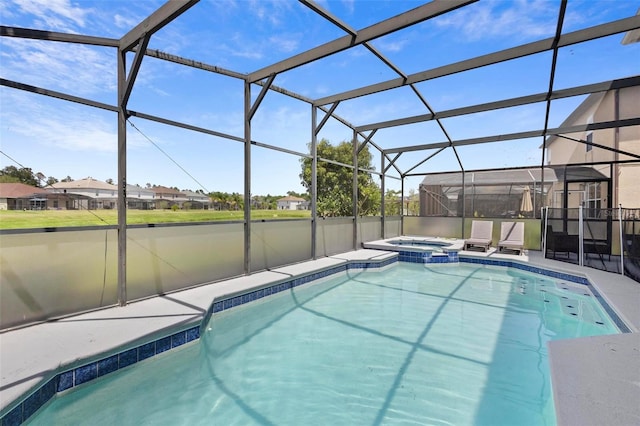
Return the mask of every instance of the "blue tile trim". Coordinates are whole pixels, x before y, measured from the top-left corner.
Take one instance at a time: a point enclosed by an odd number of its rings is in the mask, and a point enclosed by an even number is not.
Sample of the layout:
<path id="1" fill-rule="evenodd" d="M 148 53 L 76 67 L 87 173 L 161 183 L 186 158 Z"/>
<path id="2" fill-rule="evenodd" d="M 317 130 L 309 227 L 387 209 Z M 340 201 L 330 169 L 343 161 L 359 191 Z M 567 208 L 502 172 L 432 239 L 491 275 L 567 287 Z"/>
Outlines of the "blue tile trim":
<path id="1" fill-rule="evenodd" d="M 586 285 L 590 285 L 589 281 L 584 277 L 577 276 L 569 274 L 546 269 L 508 260 L 500 260 L 480 258 L 464 257 L 460 257 L 459 261 L 463 263 L 481 264 L 486 265 L 494 266 L 509 267 L 537 274 L 539 274 L 566 281 Z"/>
<path id="2" fill-rule="evenodd" d="M 118 355 L 114 355 L 108 358 L 98 361 L 98 378 L 106 374 L 116 371 L 119 367 L 118 359 Z"/>
<path id="3" fill-rule="evenodd" d="M 278 293 L 289 290 L 295 287 L 342 272 L 355 269 L 361 270 L 381 268 L 392 264 L 398 261 L 398 257 L 394 256 L 387 259 L 379 261 L 375 260 L 355 261 L 350 261 L 349 263 L 314 272 L 306 275 L 300 276 L 237 296 L 226 299 L 214 301 L 209 311 L 209 314 L 214 314 Z"/>
<path id="4" fill-rule="evenodd" d="M 589 283 L 589 287 L 592 293 L 596 299 L 603 307 L 609 316 L 615 323 L 621 332 L 626 333 L 630 333 L 631 331 L 629 327 L 621 320 L 617 314 L 604 299 L 594 286 Z"/>
<path id="5" fill-rule="evenodd" d="M 171 349 L 171 337 L 169 336 L 155 341 L 155 349 L 156 347 L 155 353 L 158 354 L 166 351 L 170 349 Z"/>
<path id="6" fill-rule="evenodd" d="M 0 419 L 0 426 L 18 426 L 24 422 L 59 392 L 62 392 L 136 363 L 199 338 L 200 334 L 200 325 L 181 332 L 129 349 L 103 359 L 83 365 L 70 370 L 59 373 L 29 395 L 19 404 Z"/>
<path id="7" fill-rule="evenodd" d="M 124 368 L 128 366 L 132 365 L 138 362 L 138 348 L 134 348 L 129 350 L 122 352 L 118 355 L 118 368 Z"/>
<path id="8" fill-rule="evenodd" d="M 447 251 L 442 253 L 438 253 L 427 251 L 398 251 L 399 255 L 399 261 L 404 262 L 424 264 L 430 264 L 455 263 L 459 263 L 459 256 L 457 251 Z"/>
<path id="9" fill-rule="evenodd" d="M 156 353 L 156 343 L 155 341 L 138 347 L 138 360 L 141 361 L 145 359 L 149 358 L 155 355 Z"/>
<path id="10" fill-rule="evenodd" d="M 70 388 L 74 386 L 73 373 L 73 369 L 72 371 L 68 371 L 60 374 L 58 376 L 58 381 L 57 392 L 61 392 Z"/>
<path id="11" fill-rule="evenodd" d="M 23 423 L 23 404 L 20 404 L 8 413 L 2 419 L 2 426 L 17 426 Z"/>
<path id="12" fill-rule="evenodd" d="M 88 382 L 97 378 L 98 376 L 97 372 L 98 368 L 97 363 L 95 362 L 90 364 L 76 368 L 74 371 L 74 386 L 76 386 Z"/>

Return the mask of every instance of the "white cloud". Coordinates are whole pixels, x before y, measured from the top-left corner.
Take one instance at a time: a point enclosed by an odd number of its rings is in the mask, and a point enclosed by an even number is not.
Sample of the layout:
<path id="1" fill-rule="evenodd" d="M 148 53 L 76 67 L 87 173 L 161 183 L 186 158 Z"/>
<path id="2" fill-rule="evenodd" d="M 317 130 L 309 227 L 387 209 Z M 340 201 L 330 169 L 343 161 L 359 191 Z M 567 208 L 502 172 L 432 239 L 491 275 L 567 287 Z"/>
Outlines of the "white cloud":
<path id="1" fill-rule="evenodd" d="M 39 145 L 45 150 L 58 150 L 67 151 L 71 154 L 83 152 L 94 153 L 117 153 L 117 117 L 115 113 L 96 109 L 91 107 L 56 100 L 11 89 L 4 89 L 3 98 L 13 106 L 11 110 L 3 109 L 1 117 L 3 124 L 3 132 L 8 132 L 15 137 L 7 136 L 7 143 L 9 150 L 12 143 L 31 144 L 35 150 Z M 135 131 L 129 130 L 127 140 L 128 146 L 132 148 L 148 146 L 148 142 Z"/>
<path id="2" fill-rule="evenodd" d="M 247 49 L 240 50 L 238 49 L 231 49 L 231 54 L 234 56 L 250 59 L 262 59 L 264 55 L 263 54 L 263 53 L 255 50 Z"/>
<path id="3" fill-rule="evenodd" d="M 92 14 L 92 9 L 76 7 L 72 5 L 70 0 L 14 0 L 14 2 L 19 8 L 21 12 L 33 15 L 34 19 L 43 26 L 49 29 L 53 29 L 59 31 L 73 31 L 74 26 L 85 27 L 87 15 Z"/>
<path id="4" fill-rule="evenodd" d="M 375 44 L 381 51 L 386 52 L 398 52 L 402 51 L 405 46 L 407 45 L 408 41 L 407 39 L 397 40 L 389 40 L 381 39 L 377 41 L 376 40 Z"/>
<path id="5" fill-rule="evenodd" d="M 293 2 L 277 0 L 251 0 L 246 10 L 255 16 L 261 21 L 265 21 L 274 26 L 286 25 L 287 19 L 287 14 L 292 8 Z"/>
<path id="6" fill-rule="evenodd" d="M 122 16 L 124 15 L 119 14 L 115 14 L 114 18 L 113 16 L 114 24 L 119 28 L 123 28 L 121 29 L 129 30 L 135 27 L 139 22 L 139 21 L 132 17 Z"/>
<path id="7" fill-rule="evenodd" d="M 457 30 L 468 40 L 479 40 L 489 38 L 495 38 L 508 36 L 520 39 L 548 37 L 555 33 L 555 19 L 548 19 L 552 16 L 556 17 L 558 13 L 558 4 L 545 0 L 521 0 L 513 2 L 489 1 L 475 4 L 438 18 L 434 21 L 440 26 L 453 28 Z"/>
<path id="8" fill-rule="evenodd" d="M 102 116 L 89 109 L 81 111 L 76 107 L 65 106 L 58 108 L 45 107 L 41 104 L 36 105 L 32 104 L 28 105 L 23 104 L 17 106 L 17 112 L 25 108 L 29 110 L 28 114 L 11 113 L 3 116 L 3 120 L 13 133 L 22 139 L 24 143 L 31 143 L 36 150 L 39 144 L 45 150 L 57 150 L 75 152 L 117 152 L 117 137 L 115 115 L 113 122 L 109 122 Z"/>
<path id="9" fill-rule="evenodd" d="M 3 40 L 3 77 L 37 85 L 48 89 L 57 90 L 84 96 L 101 93 L 116 91 L 116 73 L 115 54 L 107 48 L 97 48 L 88 46 L 31 40 L 15 39 Z"/>
<path id="10" fill-rule="evenodd" d="M 273 36 L 269 38 L 269 43 L 276 49 L 280 51 L 288 53 L 294 51 L 299 46 L 300 34 L 292 34 L 290 35 L 279 35 Z"/>

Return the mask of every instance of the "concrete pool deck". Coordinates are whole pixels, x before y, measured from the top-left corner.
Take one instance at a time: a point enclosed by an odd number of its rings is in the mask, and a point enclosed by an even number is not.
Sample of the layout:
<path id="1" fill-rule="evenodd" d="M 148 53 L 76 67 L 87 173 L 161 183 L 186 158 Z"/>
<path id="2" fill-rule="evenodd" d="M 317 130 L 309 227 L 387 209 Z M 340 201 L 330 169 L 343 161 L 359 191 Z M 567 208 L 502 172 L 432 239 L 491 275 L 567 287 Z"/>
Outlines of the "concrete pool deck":
<path id="1" fill-rule="evenodd" d="M 200 323 L 214 300 L 224 298 L 302 274 L 360 261 L 383 260 L 397 255 L 396 253 L 370 249 L 363 249 L 287 266 L 130 303 L 124 307 L 113 307 L 0 333 L 0 409 L 4 414 L 17 398 L 55 375 L 61 367 L 72 368 L 113 353 Z M 623 276 L 543 258 L 540 252 L 528 252 L 521 256 L 501 254 L 491 249 L 488 253 L 460 251 L 461 256 L 509 260 L 586 277 L 632 331 L 632 333 L 555 341 L 549 344 L 550 362 L 558 425 L 640 424 L 640 294 L 640 284 Z"/>
<path id="2" fill-rule="evenodd" d="M 427 243 L 433 243 L 437 247 L 436 254 L 443 251 L 452 251 L 459 252 L 464 248 L 465 239 L 460 239 L 436 237 L 406 236 L 400 236 L 395 238 L 383 240 L 379 240 L 363 243 L 364 248 L 396 251 L 401 246 L 402 250 L 417 251 L 433 251 L 433 247 L 429 247 Z M 416 242 L 419 243 L 425 243 L 425 245 L 411 245 Z"/>

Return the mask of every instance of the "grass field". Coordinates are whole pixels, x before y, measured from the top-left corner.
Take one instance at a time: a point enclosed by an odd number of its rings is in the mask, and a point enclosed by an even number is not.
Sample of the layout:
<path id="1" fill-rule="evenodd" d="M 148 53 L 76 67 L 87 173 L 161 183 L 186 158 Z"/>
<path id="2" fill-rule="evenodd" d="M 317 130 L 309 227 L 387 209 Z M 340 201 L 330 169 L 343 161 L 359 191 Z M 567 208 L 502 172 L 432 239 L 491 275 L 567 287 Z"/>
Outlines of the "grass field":
<path id="1" fill-rule="evenodd" d="M 117 210 L 44 210 L 40 211 L 0 210 L 0 229 L 26 229 L 52 227 L 64 227 L 110 225 L 118 225 Z M 244 211 L 185 210 L 127 210 L 127 224 L 146 224 L 202 222 L 217 221 L 244 220 Z M 310 211 L 276 210 L 252 210 L 252 220 L 264 219 L 310 218 Z"/>

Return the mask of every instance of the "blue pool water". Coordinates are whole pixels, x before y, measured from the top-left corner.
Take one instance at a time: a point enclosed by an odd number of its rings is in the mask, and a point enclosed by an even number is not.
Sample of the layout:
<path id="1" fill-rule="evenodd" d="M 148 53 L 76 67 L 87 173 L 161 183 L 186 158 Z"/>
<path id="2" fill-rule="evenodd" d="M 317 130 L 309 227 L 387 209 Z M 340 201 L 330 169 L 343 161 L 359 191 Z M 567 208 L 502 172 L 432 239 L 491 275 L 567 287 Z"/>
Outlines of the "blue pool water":
<path id="1" fill-rule="evenodd" d="M 198 341 L 95 380 L 57 397 L 32 418 L 29 424 L 252 425 L 360 425 L 431 424 L 542 425 L 555 423 L 546 347 L 548 340 L 614 333 L 618 330 L 583 285 L 558 282 L 550 278 L 512 269 L 471 265 L 424 265 L 399 263 L 383 271 L 352 271 L 215 314 Z"/>

